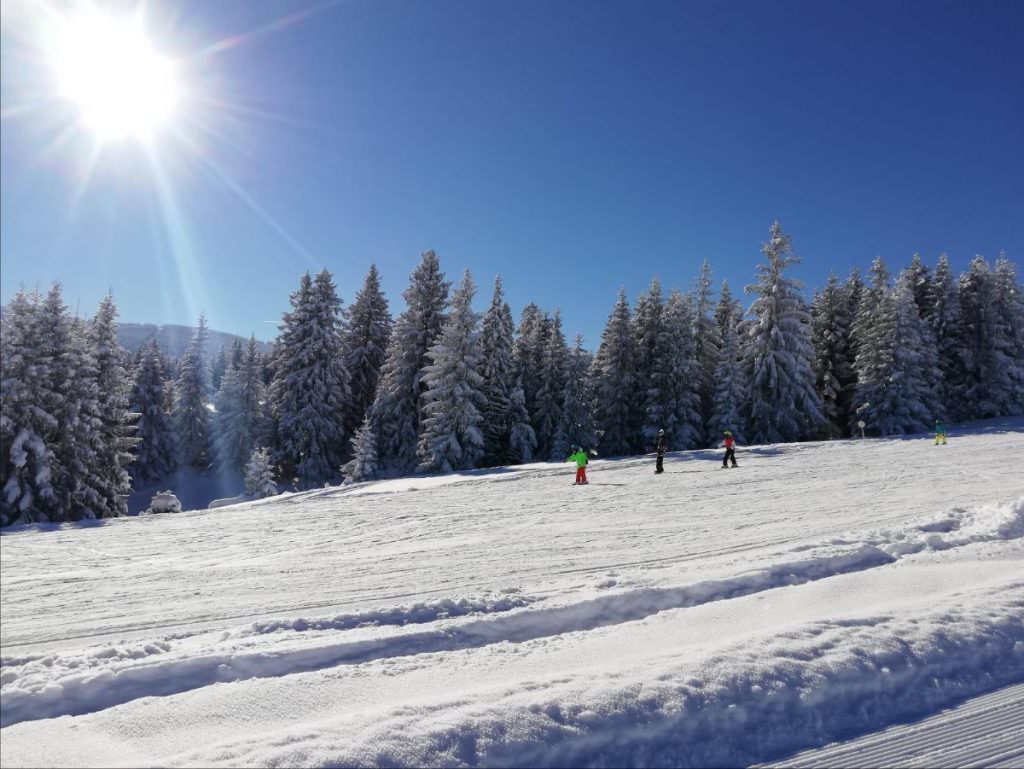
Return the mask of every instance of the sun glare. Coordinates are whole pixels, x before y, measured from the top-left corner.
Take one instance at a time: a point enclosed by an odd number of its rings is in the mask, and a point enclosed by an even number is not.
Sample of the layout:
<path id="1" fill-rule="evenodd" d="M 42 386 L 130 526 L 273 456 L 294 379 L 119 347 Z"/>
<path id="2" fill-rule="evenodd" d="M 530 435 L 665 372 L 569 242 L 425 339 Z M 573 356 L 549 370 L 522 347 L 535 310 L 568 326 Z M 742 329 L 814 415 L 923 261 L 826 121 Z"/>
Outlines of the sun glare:
<path id="1" fill-rule="evenodd" d="M 114 18 L 93 11 L 61 21 L 54 34 L 50 56 L 59 96 L 77 106 L 81 125 L 95 132 L 100 140 L 130 138 L 148 142 L 173 115 L 180 96 L 177 76 L 173 62 L 156 51 L 146 35 L 139 15 L 123 18 Z"/>

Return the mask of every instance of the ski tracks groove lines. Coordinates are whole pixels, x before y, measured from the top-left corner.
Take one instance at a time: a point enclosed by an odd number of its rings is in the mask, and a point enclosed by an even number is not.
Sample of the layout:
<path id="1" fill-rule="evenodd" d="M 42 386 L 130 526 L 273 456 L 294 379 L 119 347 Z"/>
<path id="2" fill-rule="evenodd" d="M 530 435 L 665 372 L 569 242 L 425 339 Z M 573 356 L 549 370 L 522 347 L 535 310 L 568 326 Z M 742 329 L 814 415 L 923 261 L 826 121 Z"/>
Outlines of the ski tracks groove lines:
<path id="1" fill-rule="evenodd" d="M 142 697 L 171 695 L 222 682 L 289 675 L 395 657 L 449 652 L 501 643 L 518 643 L 643 619 L 659 612 L 690 607 L 883 566 L 926 547 L 952 548 L 979 541 L 1021 537 L 1020 523 L 1024 516 L 1024 498 L 1008 505 L 986 507 L 977 516 L 985 527 L 969 535 L 957 530 L 947 543 L 927 525 L 890 533 L 887 539 L 901 546 L 886 547 L 884 532 L 846 549 L 826 548 L 801 560 L 782 562 L 732 577 L 678 587 L 633 589 L 559 606 L 531 606 L 532 600 L 523 596 L 500 600 L 488 605 L 440 603 L 446 609 L 392 611 L 376 617 L 388 626 L 434 621 L 453 613 L 496 612 L 502 615 L 446 623 L 443 627 L 415 632 L 405 632 L 357 641 L 332 641 L 288 650 L 206 653 L 179 659 L 151 659 L 160 653 L 142 655 L 142 660 L 118 659 L 119 665 L 93 672 L 74 672 L 35 688 L 20 688 L 17 667 L 5 659 L 2 727 L 29 720 L 81 714 L 111 707 Z M 320 629 L 342 631 L 360 626 L 359 616 L 334 620 L 300 620 L 254 623 L 253 632 Z M 923 538 L 915 548 L 902 541 L 915 536 Z"/>

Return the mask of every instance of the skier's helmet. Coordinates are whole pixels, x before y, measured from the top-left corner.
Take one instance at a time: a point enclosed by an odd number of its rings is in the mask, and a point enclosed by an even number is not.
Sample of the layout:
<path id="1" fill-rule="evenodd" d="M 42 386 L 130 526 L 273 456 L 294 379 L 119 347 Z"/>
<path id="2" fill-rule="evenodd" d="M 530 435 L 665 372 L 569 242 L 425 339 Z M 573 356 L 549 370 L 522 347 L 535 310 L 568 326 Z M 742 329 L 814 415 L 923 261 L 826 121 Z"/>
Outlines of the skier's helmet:
<path id="1" fill-rule="evenodd" d="M 665 432 L 664 429 L 659 429 L 658 434 L 659 435 L 664 435 Z"/>
<path id="2" fill-rule="evenodd" d="M 732 432 L 727 430 L 723 432 L 725 436 L 732 436 Z"/>

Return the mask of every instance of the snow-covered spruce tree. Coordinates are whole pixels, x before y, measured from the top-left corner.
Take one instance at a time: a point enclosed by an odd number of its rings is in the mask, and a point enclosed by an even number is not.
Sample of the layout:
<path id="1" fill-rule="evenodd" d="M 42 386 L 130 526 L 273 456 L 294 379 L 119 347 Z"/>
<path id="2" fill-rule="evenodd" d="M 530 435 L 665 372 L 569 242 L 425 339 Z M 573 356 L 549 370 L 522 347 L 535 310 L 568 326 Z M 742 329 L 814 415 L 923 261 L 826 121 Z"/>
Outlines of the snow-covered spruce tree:
<path id="1" fill-rule="evenodd" d="M 731 431 L 738 442 L 745 442 L 742 409 L 747 400 L 747 389 L 744 376 L 740 346 L 743 315 L 742 306 L 734 300 L 727 283 L 723 281 L 715 316 L 720 342 L 719 359 L 715 374 L 711 417 L 709 423 L 709 432 L 720 439 L 725 430 Z"/>
<path id="2" fill-rule="evenodd" d="M 966 386 L 963 396 L 975 418 L 999 416 L 1014 412 L 1011 403 L 1017 399 L 1014 353 L 1014 335 L 1010 315 L 1001 308 L 1000 288 L 996 276 L 983 256 L 975 256 L 968 270 L 960 279 L 960 299 L 965 341 L 968 353 L 968 366 Z"/>
<path id="3" fill-rule="evenodd" d="M 513 346 L 513 358 L 515 365 L 514 375 L 522 386 L 525 406 L 530 417 L 530 422 L 536 431 L 537 395 L 540 388 L 540 375 L 543 353 L 546 344 L 547 320 L 536 304 L 531 302 L 523 309 L 520 322 Z"/>
<path id="4" fill-rule="evenodd" d="M 602 335 L 602 340 L 592 365 L 592 379 L 594 383 L 594 420 L 599 439 L 598 450 L 605 456 L 617 456 L 630 454 L 640 450 L 638 414 L 635 340 L 630 315 L 630 309 L 624 288 L 620 288 L 619 294 Z"/>
<path id="5" fill-rule="evenodd" d="M 540 377 L 540 385 L 537 393 L 536 410 L 534 417 L 538 445 L 536 452 L 538 457 L 560 461 L 564 456 L 557 456 L 560 450 L 554 447 L 563 412 L 566 369 L 566 361 L 568 352 L 563 331 L 560 312 L 556 311 L 550 323 L 541 360 Z"/>
<path id="6" fill-rule="evenodd" d="M 533 458 L 536 445 L 536 437 L 533 429 L 529 421 L 529 416 L 526 409 L 524 392 L 521 383 L 517 382 L 510 394 L 510 408 L 509 413 L 510 427 L 509 450 L 511 464 L 519 464 L 531 462 Z"/>
<path id="7" fill-rule="evenodd" d="M 0 397 L 3 406 L 0 415 L 0 526 L 21 522 L 49 521 L 54 512 L 55 493 L 52 487 L 51 468 L 54 458 L 47 440 L 56 433 L 57 418 L 44 409 L 40 396 L 48 385 L 49 372 L 39 352 L 41 307 L 42 299 L 38 293 L 27 294 L 22 290 L 15 295 L 0 315 Z"/>
<path id="8" fill-rule="evenodd" d="M 220 351 L 210 364 L 210 385 L 211 391 L 215 392 L 220 389 L 221 381 L 229 366 L 228 345 L 222 345 Z"/>
<path id="9" fill-rule="evenodd" d="M 940 373 L 940 397 L 941 415 L 950 420 L 959 421 L 969 418 L 971 411 L 966 400 L 970 354 L 967 348 L 959 295 L 959 283 L 951 268 L 947 254 L 942 254 L 938 260 L 933 281 L 934 301 L 934 311 L 931 320 L 937 351 Z"/>
<path id="10" fill-rule="evenodd" d="M 669 436 L 669 447 L 673 450 L 691 449 L 705 445 L 705 427 L 700 414 L 699 377 L 694 338 L 695 327 L 692 303 L 677 289 L 673 289 L 666 304 L 664 316 L 665 333 L 659 342 L 658 358 L 665 361 L 668 400 L 666 432 Z"/>
<path id="11" fill-rule="evenodd" d="M 719 294 L 719 300 L 715 309 L 714 320 L 720 340 L 721 340 L 729 329 L 740 332 L 741 337 L 744 330 L 744 310 L 742 304 L 733 297 L 728 281 L 723 280 Z"/>
<path id="12" fill-rule="evenodd" d="M 260 440 L 265 396 L 261 375 L 261 361 L 254 337 L 250 337 L 247 348 L 238 362 L 233 359 L 223 377 L 215 399 L 216 413 L 214 418 L 215 432 L 214 445 L 218 466 L 228 473 L 241 473 Z"/>
<path id="13" fill-rule="evenodd" d="M 509 463 L 509 446 L 510 428 L 509 415 L 510 403 L 509 396 L 513 386 L 514 364 L 512 353 L 514 327 L 510 307 L 505 301 L 500 274 L 495 279 L 491 304 L 484 315 L 481 328 L 481 374 L 483 378 L 483 390 L 486 401 L 483 413 L 484 453 L 480 463 L 486 466 L 498 466 Z"/>
<path id="14" fill-rule="evenodd" d="M 920 317 L 913 293 L 914 276 L 904 271 L 894 291 L 889 289 L 889 274 L 880 256 L 872 266 L 873 283 L 865 293 L 853 332 L 858 341 L 858 354 L 854 362 L 858 380 L 851 420 L 863 419 L 869 432 L 884 435 L 918 432 L 929 428 L 937 413 L 937 380 L 939 372 L 931 329 Z"/>
<path id="15" fill-rule="evenodd" d="M 920 317 L 930 322 L 935 306 L 935 299 L 933 283 L 928 269 L 919 253 L 914 253 L 911 263 L 905 270 L 907 274 L 906 279 L 911 287 L 914 299 Z"/>
<path id="16" fill-rule="evenodd" d="M 373 434 L 377 440 L 376 451 L 380 475 L 397 476 L 413 472 L 417 465 L 417 446 L 420 429 L 420 405 L 425 386 L 422 381 L 423 371 L 428 362 L 426 355 L 439 336 L 445 320 L 450 282 L 446 281 L 434 250 L 424 252 L 420 263 L 411 276 L 410 285 L 403 294 L 407 308 L 397 319 L 388 348 L 376 396 L 370 411 Z"/>
<path id="17" fill-rule="evenodd" d="M 694 336 L 695 354 L 698 365 L 696 373 L 701 401 L 700 410 L 705 445 L 717 445 L 718 436 L 711 433 L 707 429 L 712 407 L 714 384 L 714 374 L 718 363 L 720 342 L 717 326 L 711 317 L 712 309 L 711 287 L 712 283 L 712 271 L 709 263 L 706 259 L 702 264 L 701 271 L 692 293 L 694 312 Z"/>
<path id="18" fill-rule="evenodd" d="M 376 477 L 378 472 L 378 466 L 376 450 L 377 440 L 373 432 L 373 425 L 368 413 L 361 426 L 357 429 L 352 441 L 352 450 L 353 458 L 341 468 L 346 483 L 367 481 Z"/>
<path id="19" fill-rule="evenodd" d="M 858 341 L 854 329 L 854 324 L 859 312 L 865 288 L 859 269 L 855 266 L 851 270 L 847 279 L 842 285 L 842 294 L 849 327 L 847 342 L 850 365 L 846 371 L 846 375 L 842 376 L 843 371 L 838 371 L 840 388 L 839 398 L 840 410 L 847 415 L 847 423 L 844 433 L 850 434 L 858 418 L 853 416 L 854 408 L 853 404 L 857 387 L 857 372 L 853 365 L 858 353 Z"/>
<path id="20" fill-rule="evenodd" d="M 671 373 L 667 369 L 666 353 L 668 352 L 667 333 L 664 322 L 664 302 L 660 281 L 656 276 L 651 282 L 648 291 L 638 297 L 633 318 L 633 331 L 635 339 L 638 406 L 640 410 L 640 433 L 637 438 L 643 451 L 652 451 L 657 441 L 658 430 L 667 428 L 672 399 L 669 390 Z"/>
<path id="21" fill-rule="evenodd" d="M 351 380 L 351 409 L 346 420 L 346 433 L 352 435 L 363 422 L 367 412 L 374 400 L 393 325 L 388 302 L 381 290 L 379 274 L 375 265 L 371 264 L 362 286 L 349 309 L 347 326 L 344 336 L 344 361 Z"/>
<path id="22" fill-rule="evenodd" d="M 1005 413 L 1013 415 L 1024 415 L 1024 289 L 1017 278 L 1016 269 L 1003 251 L 997 259 L 994 271 L 995 286 L 997 298 L 996 307 L 1008 336 L 1006 350 L 1008 371 L 1007 380 L 1009 385 L 1004 406 Z"/>
<path id="23" fill-rule="evenodd" d="M 344 422 L 350 403 L 349 375 L 342 356 L 341 303 L 330 273 L 325 269 L 311 279 L 308 273 L 302 277 L 299 290 L 290 297 L 292 312 L 285 313 L 279 339 L 279 352 L 271 394 L 274 414 L 278 424 L 279 454 L 276 461 L 286 474 L 292 472 L 302 488 L 319 486 L 335 477 L 348 451 Z"/>
<path id="24" fill-rule="evenodd" d="M 593 399 L 588 373 L 592 360 L 590 355 L 583 347 L 582 335 L 576 334 L 574 346 L 567 355 L 562 417 L 554 438 L 551 450 L 551 459 L 559 461 L 564 460 L 571 452 L 571 446 L 579 446 L 587 450 L 597 447 L 597 441 L 591 418 L 591 410 Z"/>
<path id="25" fill-rule="evenodd" d="M 43 303 L 40 344 L 49 374 L 49 382 L 40 400 L 46 410 L 56 417 L 56 434 L 49 443 L 53 446 L 54 460 L 51 470 L 56 497 L 55 516 L 51 515 L 50 521 L 93 519 L 117 515 L 119 509 L 110 505 L 111 492 L 104 480 L 100 457 L 102 437 L 102 421 L 99 408 L 97 364 L 92 350 L 86 323 L 70 317 L 62 299 L 60 285 L 54 284 Z"/>
<path id="26" fill-rule="evenodd" d="M 438 339 L 428 352 L 426 357 L 432 362 L 425 368 L 423 381 L 427 388 L 422 400 L 421 432 L 418 450 L 420 472 L 448 472 L 473 469 L 483 453 L 484 441 L 481 426 L 485 398 L 483 392 L 483 378 L 480 373 L 481 356 L 478 325 L 480 317 L 471 307 L 476 288 L 468 268 L 458 289 L 453 294 L 451 312 Z"/>
<path id="27" fill-rule="evenodd" d="M 813 436 L 823 421 L 820 399 L 814 386 L 814 375 L 811 365 L 814 353 L 811 343 L 810 315 L 799 292 L 801 283 L 783 276 L 784 269 L 798 261 L 792 251 L 791 239 L 776 220 L 771 227 L 769 240 L 761 249 L 768 262 L 758 266 L 759 281 L 747 287 L 747 292 L 757 294 L 750 311 L 754 321 L 749 330 L 744 352 L 744 369 L 749 388 L 747 415 L 748 440 L 757 444 L 798 441 Z"/>
<path id="28" fill-rule="evenodd" d="M 245 474 L 244 478 L 245 492 L 249 497 L 260 498 L 277 495 L 278 491 L 277 486 L 273 479 L 273 471 L 269 451 L 264 448 L 257 448 L 252 451 L 248 461 L 245 466 Z"/>
<path id="29" fill-rule="evenodd" d="M 170 410 L 168 408 L 167 384 L 164 375 L 164 368 L 158 343 L 154 339 L 140 347 L 140 355 L 129 400 L 129 410 L 140 415 L 136 424 L 136 436 L 139 441 L 134 462 L 128 469 L 132 477 L 145 481 L 158 479 L 170 474 L 176 467 L 176 456 Z"/>
<path id="30" fill-rule="evenodd" d="M 876 434 L 888 434 L 889 424 L 883 407 L 884 395 L 893 367 L 893 353 L 892 346 L 895 335 L 895 311 L 889 272 L 880 255 L 873 261 L 870 271 L 872 283 L 863 290 L 851 331 L 853 347 L 856 351 L 854 362 L 857 382 L 850 412 L 851 432 L 855 430 L 857 420 L 866 422 L 865 430 Z"/>
<path id="31" fill-rule="evenodd" d="M 232 343 L 230 349 L 227 359 L 228 366 L 239 366 L 242 362 L 245 356 L 247 346 L 241 338 L 235 338 Z M 251 340 L 254 341 L 254 336 L 251 336 Z"/>
<path id="32" fill-rule="evenodd" d="M 135 430 L 140 414 L 129 409 L 130 380 L 124 366 L 128 359 L 128 352 L 118 344 L 116 320 L 117 310 L 112 297 L 108 294 L 103 300 L 88 329 L 91 351 L 95 360 L 97 384 L 97 405 L 100 419 L 97 441 L 98 474 L 103 484 L 102 492 L 105 498 L 105 515 L 127 515 L 127 498 L 132 488 L 132 480 L 127 469 L 133 462 L 139 441 Z"/>
<path id="33" fill-rule="evenodd" d="M 894 368 L 888 392 L 895 404 L 894 411 L 898 417 L 892 430 L 908 433 L 927 431 L 939 413 L 939 369 L 931 325 L 921 317 L 915 293 L 918 277 L 913 271 L 904 271 L 897 282 L 894 293 L 894 305 L 896 313 L 896 336 L 894 342 Z"/>
<path id="34" fill-rule="evenodd" d="M 816 294 L 812 307 L 812 341 L 814 349 L 814 358 L 812 366 L 815 376 L 816 387 L 822 402 L 822 412 L 828 423 L 827 429 L 830 437 L 839 437 L 848 434 L 850 418 L 847 407 L 849 400 L 843 397 L 843 383 L 853 379 L 853 362 L 850 352 L 850 318 L 848 314 L 848 302 L 836 275 L 832 272 L 824 289 Z"/>
<path id="35" fill-rule="evenodd" d="M 205 471 L 211 465 L 211 446 L 210 415 L 207 405 L 209 386 L 209 376 L 205 350 L 208 336 L 205 315 L 201 313 L 196 331 L 179 361 L 175 386 L 174 423 L 179 466 Z"/>
<path id="36" fill-rule="evenodd" d="M 669 438 L 669 446 L 673 452 L 703 444 L 703 425 L 700 418 L 700 394 L 698 390 L 697 362 L 693 342 L 693 309 L 688 299 L 674 288 L 665 306 L 659 331 L 654 339 L 654 347 L 648 384 L 645 414 L 647 421 L 646 433 L 653 436 L 658 429 L 664 429 Z"/>

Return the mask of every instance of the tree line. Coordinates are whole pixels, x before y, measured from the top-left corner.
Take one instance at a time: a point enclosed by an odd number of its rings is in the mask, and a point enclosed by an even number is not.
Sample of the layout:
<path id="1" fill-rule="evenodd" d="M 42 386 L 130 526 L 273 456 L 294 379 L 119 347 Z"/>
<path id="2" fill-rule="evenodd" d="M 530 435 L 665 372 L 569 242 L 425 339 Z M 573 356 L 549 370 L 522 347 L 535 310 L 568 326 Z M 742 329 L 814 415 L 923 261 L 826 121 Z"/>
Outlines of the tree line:
<path id="1" fill-rule="evenodd" d="M 809 304 L 786 270 L 797 261 L 789 237 L 777 222 L 772 226 L 746 310 L 724 281 L 714 299 L 711 267 L 705 262 L 692 289 L 664 291 L 657 277 L 632 306 L 621 289 L 593 355 L 578 335 L 568 344 L 561 315 L 528 303 L 516 328 L 498 276 L 486 312 L 471 309 L 477 288 L 468 270 L 454 289 L 433 250 L 424 253 L 403 295 L 407 308 L 393 319 L 373 265 L 350 307 L 344 307 L 329 271 L 303 275 L 269 355 L 240 340 L 209 361 L 205 318 L 181 358 L 174 362 L 152 341 L 130 356 L 116 344 L 116 309 L 109 295 L 89 321 L 70 316 L 57 284 L 46 293 L 20 291 L 2 311 L 1 523 L 74 520 L 122 515 L 133 482 L 162 479 L 179 468 L 247 474 L 249 494 L 272 493 L 275 481 L 308 488 L 342 480 L 355 481 L 565 458 L 575 445 L 608 457 L 651 451 L 659 429 L 665 429 L 672 451 L 716 445 L 727 428 L 743 443 L 771 443 L 850 436 L 862 421 L 868 435 L 922 432 L 938 417 L 952 421 L 1024 413 L 1024 297 L 1013 265 L 1002 253 L 992 266 L 980 255 L 960 277 L 943 254 L 932 271 L 918 255 L 894 280 L 881 256 L 873 262 L 866 282 L 855 268 L 843 282 L 833 274 Z"/>

